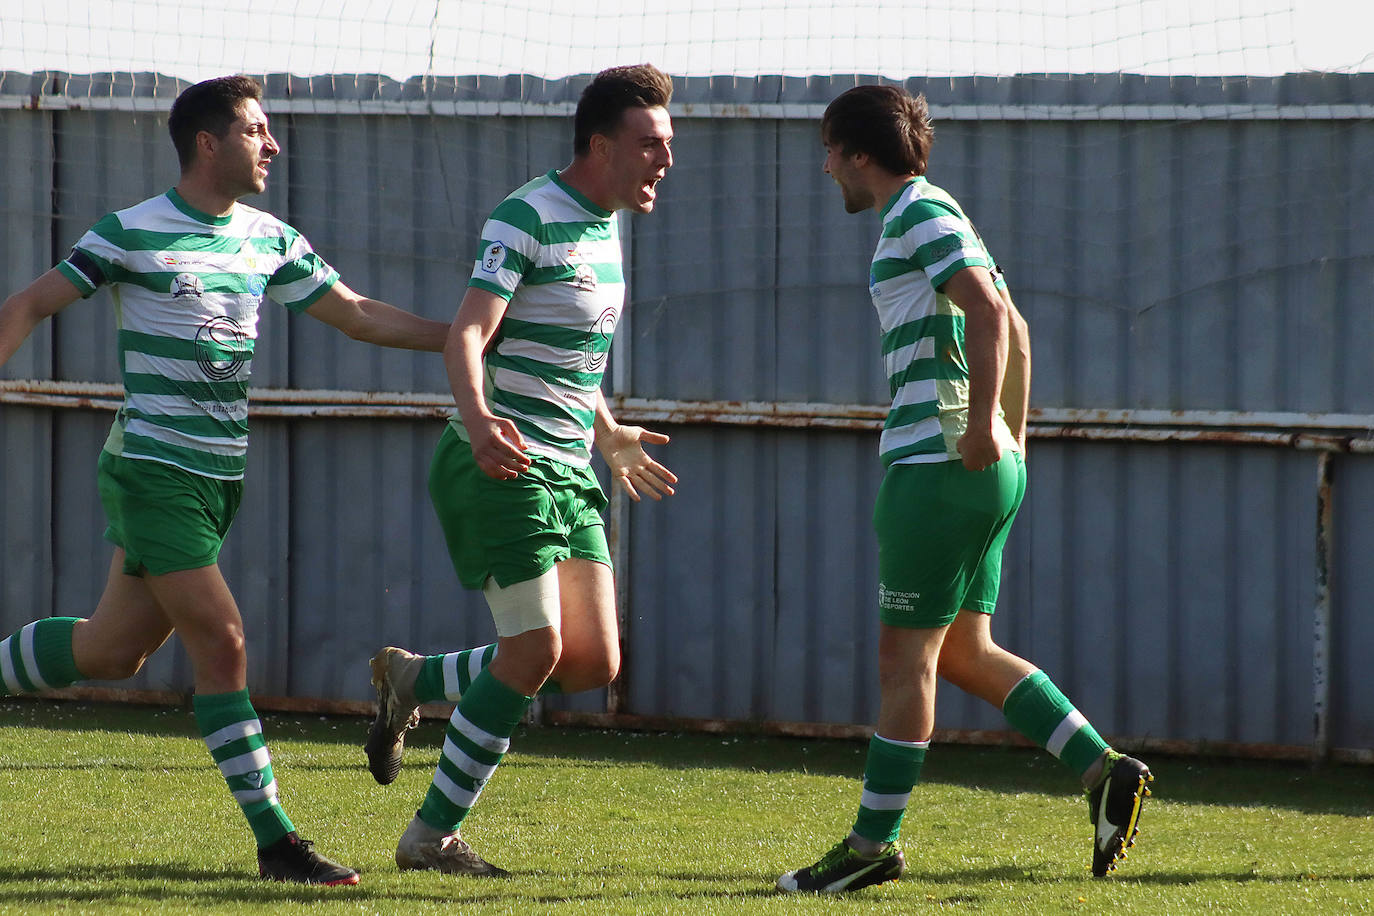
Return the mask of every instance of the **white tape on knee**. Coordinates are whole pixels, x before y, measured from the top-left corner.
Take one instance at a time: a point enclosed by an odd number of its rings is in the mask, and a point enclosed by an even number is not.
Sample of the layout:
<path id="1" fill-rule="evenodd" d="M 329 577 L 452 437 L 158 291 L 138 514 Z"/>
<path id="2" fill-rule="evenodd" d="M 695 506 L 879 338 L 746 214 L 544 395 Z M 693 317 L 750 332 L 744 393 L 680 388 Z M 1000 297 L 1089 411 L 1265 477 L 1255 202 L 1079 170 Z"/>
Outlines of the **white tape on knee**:
<path id="1" fill-rule="evenodd" d="M 483 590 L 500 637 L 512 637 L 528 631 L 545 627 L 560 628 L 561 616 L 557 570 L 553 567 L 541 576 L 504 587 L 498 586 L 493 578 L 488 578 Z"/>

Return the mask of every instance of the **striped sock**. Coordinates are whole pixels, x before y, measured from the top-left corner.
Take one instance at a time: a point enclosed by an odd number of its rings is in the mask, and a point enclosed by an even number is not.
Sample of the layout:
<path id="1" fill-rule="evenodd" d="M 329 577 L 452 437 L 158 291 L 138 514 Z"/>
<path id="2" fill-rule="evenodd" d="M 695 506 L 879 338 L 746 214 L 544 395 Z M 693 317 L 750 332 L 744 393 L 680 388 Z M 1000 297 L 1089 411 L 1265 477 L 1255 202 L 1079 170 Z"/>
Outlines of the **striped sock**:
<path id="1" fill-rule="evenodd" d="M 442 700 L 457 702 L 469 689 L 474 680 L 496 655 L 498 645 L 494 643 L 448 654 L 427 656 L 415 683 L 414 691 L 416 699 L 421 703 L 436 702 Z M 538 691 L 540 695 L 561 694 L 561 689 L 555 681 L 549 680 Z"/>
<path id="2" fill-rule="evenodd" d="M 193 696 L 195 718 L 203 738 L 231 791 L 242 809 L 260 849 L 269 846 L 296 829 L 280 806 L 269 753 L 262 735 L 262 727 L 249 699 L 249 692 L 245 689 L 230 693 Z"/>
<path id="3" fill-rule="evenodd" d="M 419 813 L 420 819 L 430 826 L 448 833 L 454 832 L 471 809 L 509 747 L 510 737 L 532 699 L 517 692 L 498 680 L 483 668 L 460 700 L 451 717 L 438 767 Z"/>
<path id="4" fill-rule="evenodd" d="M 75 663 L 72 648 L 72 630 L 80 618 L 68 617 L 53 617 L 31 622 L 0 642 L 0 696 L 4 696 L 65 687 L 84 678 Z"/>
<path id="5" fill-rule="evenodd" d="M 1087 720 L 1070 702 L 1043 671 L 1037 670 L 1023 678 L 1009 693 L 1003 704 L 1003 715 L 1015 729 L 1060 760 L 1081 778 L 1109 747 Z"/>
<path id="6" fill-rule="evenodd" d="M 877 843 L 892 843 L 898 838 L 902 819 L 913 788 L 917 785 L 930 741 L 914 742 L 895 741 L 875 734 L 870 741 L 864 775 L 863 793 L 853 831 L 858 836 Z"/>

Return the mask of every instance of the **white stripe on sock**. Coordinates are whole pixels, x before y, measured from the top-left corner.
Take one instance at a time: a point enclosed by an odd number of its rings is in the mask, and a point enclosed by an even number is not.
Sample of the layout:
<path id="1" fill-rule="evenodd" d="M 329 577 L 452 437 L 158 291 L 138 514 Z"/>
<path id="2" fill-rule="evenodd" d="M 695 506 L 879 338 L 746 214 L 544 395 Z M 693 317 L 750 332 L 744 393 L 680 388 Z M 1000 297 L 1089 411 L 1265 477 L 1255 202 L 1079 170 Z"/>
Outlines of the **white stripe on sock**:
<path id="1" fill-rule="evenodd" d="M 442 752 L 443 756 L 450 760 L 458 769 L 473 778 L 482 781 L 489 779 L 496 769 L 496 765 L 483 764 L 464 753 L 451 739 L 446 738 Z"/>
<path id="2" fill-rule="evenodd" d="M 467 808 L 472 808 L 479 792 L 465 789 L 457 784 L 440 769 L 436 769 L 433 784 L 448 800 L 458 807 Z"/>
<path id="3" fill-rule="evenodd" d="M 469 657 L 468 666 L 469 682 L 476 679 L 484 666 L 482 659 L 486 651 L 486 646 L 473 651 Z M 493 652 L 493 659 L 496 654 Z"/>
<path id="4" fill-rule="evenodd" d="M 877 811 L 883 811 L 904 810 L 908 803 L 911 793 L 891 794 L 881 794 L 865 789 L 862 793 L 860 803 L 862 807 Z"/>
<path id="5" fill-rule="evenodd" d="M 451 701 L 455 701 L 460 697 L 461 691 L 458 679 L 457 669 L 459 653 L 449 653 L 444 656 L 442 662 L 442 669 L 445 698 Z"/>
<path id="6" fill-rule="evenodd" d="M 29 624 L 20 630 L 20 643 L 21 655 L 28 676 L 38 690 L 52 689 L 50 685 L 42 678 L 36 657 L 34 645 L 35 633 L 37 621 Z"/>
<path id="7" fill-rule="evenodd" d="M 1060 722 L 1047 741 L 1046 749 L 1058 759 L 1069 741 L 1080 729 L 1088 724 L 1087 720 L 1078 710 L 1074 709 Z"/>
<path id="8" fill-rule="evenodd" d="M 455 728 L 465 737 L 483 749 L 494 753 L 503 754 L 509 749 L 510 741 L 508 737 L 500 737 L 484 731 L 464 717 L 459 709 L 455 709 L 450 721 L 451 726 Z"/>
<path id="9" fill-rule="evenodd" d="M 262 731 L 261 722 L 255 718 L 224 727 L 206 736 L 203 740 L 212 751 L 229 743 L 253 735 L 260 735 Z"/>
<path id="10" fill-rule="evenodd" d="M 275 778 L 259 789 L 237 790 L 231 792 L 238 804 L 243 805 L 275 799 L 277 795 Z"/>
<path id="11" fill-rule="evenodd" d="M 13 637 L 6 637 L 0 644 L 0 676 L 3 680 L 7 691 L 11 694 L 17 694 L 27 692 L 18 679 L 11 656 L 11 641 Z"/>
<path id="12" fill-rule="evenodd" d="M 270 764 L 270 756 L 267 748 L 263 746 L 240 755 L 223 760 L 217 765 L 225 777 L 240 776 L 252 772 L 262 770 Z"/>

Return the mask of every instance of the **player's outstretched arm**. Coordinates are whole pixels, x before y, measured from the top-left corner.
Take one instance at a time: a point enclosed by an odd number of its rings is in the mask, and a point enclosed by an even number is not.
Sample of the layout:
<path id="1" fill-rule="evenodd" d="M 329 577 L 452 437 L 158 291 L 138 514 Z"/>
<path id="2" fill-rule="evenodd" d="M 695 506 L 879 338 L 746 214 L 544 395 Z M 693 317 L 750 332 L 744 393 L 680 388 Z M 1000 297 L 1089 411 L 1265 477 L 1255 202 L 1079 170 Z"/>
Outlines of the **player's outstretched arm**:
<path id="1" fill-rule="evenodd" d="M 670 441 L 667 435 L 647 430 L 637 426 L 621 425 L 614 420 L 602 394 L 598 391 L 594 428 L 595 442 L 610 470 L 612 478 L 619 482 L 629 496 L 636 501 L 640 500 L 639 488 L 656 500 L 675 492 L 673 485 L 679 480 L 670 470 L 650 457 L 643 449 L 643 443 L 662 444 Z"/>
<path id="2" fill-rule="evenodd" d="M 0 367 L 8 361 L 41 321 L 57 313 L 80 297 L 80 291 L 55 268 L 45 272 L 24 289 L 10 296 L 0 306 Z"/>
<path id="3" fill-rule="evenodd" d="M 306 310 L 307 314 L 341 331 L 353 339 L 386 347 L 439 352 L 443 350 L 449 327 L 446 323 L 423 318 L 384 302 L 361 296 L 341 282 L 337 282 Z"/>

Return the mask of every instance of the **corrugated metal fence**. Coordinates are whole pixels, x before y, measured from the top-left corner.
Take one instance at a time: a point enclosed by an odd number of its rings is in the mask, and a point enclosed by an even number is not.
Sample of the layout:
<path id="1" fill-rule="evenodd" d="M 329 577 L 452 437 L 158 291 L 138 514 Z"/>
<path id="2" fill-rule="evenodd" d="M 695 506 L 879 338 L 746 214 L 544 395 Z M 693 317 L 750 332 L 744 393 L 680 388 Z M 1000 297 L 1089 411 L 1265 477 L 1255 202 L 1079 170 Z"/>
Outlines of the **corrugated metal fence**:
<path id="1" fill-rule="evenodd" d="M 938 128 L 929 176 L 962 200 L 1001 263 L 1032 329 L 1035 363 L 1029 497 L 1008 548 L 996 634 L 1046 669 L 1104 733 L 1150 745 L 1367 760 L 1374 751 L 1374 675 L 1370 671 L 1374 480 L 1374 126 L 1369 77 L 1308 75 L 1266 79 L 1156 79 L 1117 76 L 913 81 L 931 98 Z M 845 215 L 820 166 L 816 121 L 826 101 L 856 78 L 680 80 L 674 106 L 677 159 L 653 215 L 627 221 L 632 304 L 611 363 L 619 413 L 673 434 L 661 457 L 683 478 L 679 496 L 660 504 L 612 506 L 626 643 L 624 676 L 610 690 L 545 704 L 555 720 L 846 732 L 876 716 L 875 552 L 868 518 L 879 478 L 875 439 L 886 395 L 864 283 L 877 222 Z M 458 589 L 425 493 L 427 466 L 448 396 L 437 356 L 373 350 L 269 306 L 261 326 L 249 488 L 222 562 L 243 609 L 250 642 L 250 686 L 258 696 L 322 700 L 341 708 L 369 697 L 365 660 L 384 643 L 431 652 L 487 642 L 494 635 L 481 600 Z M 453 315 L 481 220 L 510 188 L 569 159 L 571 110 L 583 80 L 270 78 L 267 108 L 285 148 L 261 205 L 299 227 L 352 287 L 438 319 Z M 104 294 L 45 325 L 0 374 L 0 632 L 40 615 L 88 613 L 109 563 L 92 471 L 118 375 Z M 10 291 L 53 264 L 100 214 L 165 190 L 176 178 L 164 117 L 178 84 L 152 75 L 3 74 L 0 78 L 1 265 Z M 996 711 L 947 688 L 938 725 L 971 740 L 1005 727 Z M 163 650 L 127 688 L 185 692 L 191 680 L 180 650 Z"/>

